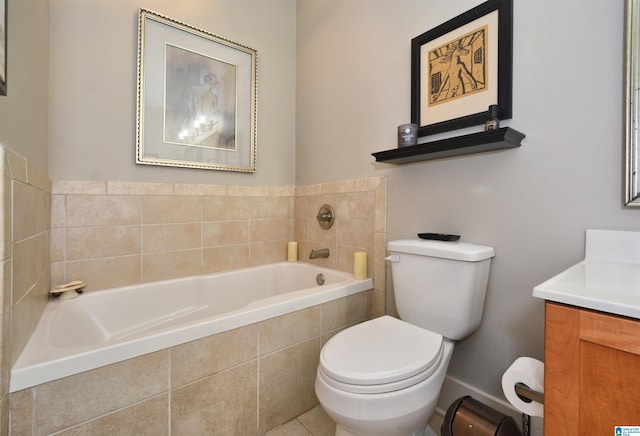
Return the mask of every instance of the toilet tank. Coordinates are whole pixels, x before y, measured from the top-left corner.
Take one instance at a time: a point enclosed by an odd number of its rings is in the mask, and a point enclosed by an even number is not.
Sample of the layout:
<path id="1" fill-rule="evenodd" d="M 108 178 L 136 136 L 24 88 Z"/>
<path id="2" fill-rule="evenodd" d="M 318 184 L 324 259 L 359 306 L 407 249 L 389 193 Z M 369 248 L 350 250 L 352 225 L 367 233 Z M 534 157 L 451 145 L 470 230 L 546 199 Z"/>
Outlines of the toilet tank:
<path id="1" fill-rule="evenodd" d="M 494 248 L 462 242 L 451 242 L 416 239 L 408 239 L 388 242 L 396 307 L 401 319 L 415 325 L 441 334 L 446 338 L 457 340 L 464 338 L 473 332 L 479 327 L 482 317 L 491 259 L 494 255 Z"/>

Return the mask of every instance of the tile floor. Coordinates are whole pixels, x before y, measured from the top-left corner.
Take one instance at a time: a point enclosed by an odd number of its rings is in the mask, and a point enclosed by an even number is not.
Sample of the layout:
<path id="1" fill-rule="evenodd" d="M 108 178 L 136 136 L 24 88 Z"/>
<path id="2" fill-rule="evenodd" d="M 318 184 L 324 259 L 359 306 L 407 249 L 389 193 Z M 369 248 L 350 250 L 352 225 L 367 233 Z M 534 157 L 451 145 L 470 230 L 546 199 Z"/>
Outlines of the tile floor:
<path id="1" fill-rule="evenodd" d="M 281 426 L 267 433 L 267 436 L 335 436 L 335 424 L 329 416 L 324 411 L 319 405 L 309 411 Z M 436 435 L 439 436 L 440 434 L 439 430 L 442 423 L 442 417 L 435 413 L 430 421 L 430 427 L 434 430 Z"/>

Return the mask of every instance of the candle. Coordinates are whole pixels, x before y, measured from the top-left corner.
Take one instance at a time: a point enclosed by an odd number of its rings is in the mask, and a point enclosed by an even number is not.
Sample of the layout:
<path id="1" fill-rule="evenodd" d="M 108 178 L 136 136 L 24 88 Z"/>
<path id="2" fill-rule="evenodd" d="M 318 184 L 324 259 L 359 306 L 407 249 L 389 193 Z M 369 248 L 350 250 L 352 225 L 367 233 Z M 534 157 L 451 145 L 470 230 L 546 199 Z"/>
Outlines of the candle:
<path id="1" fill-rule="evenodd" d="M 354 278 L 357 280 L 362 280 L 367 278 L 367 252 L 354 252 Z"/>
<path id="2" fill-rule="evenodd" d="M 287 260 L 290 262 L 294 262 L 298 260 L 298 243 L 295 241 L 289 241 L 288 244 Z"/>
<path id="3" fill-rule="evenodd" d="M 417 136 L 418 124 L 404 124 L 399 126 L 398 127 L 398 147 L 401 147 L 415 145 L 417 144 Z"/>

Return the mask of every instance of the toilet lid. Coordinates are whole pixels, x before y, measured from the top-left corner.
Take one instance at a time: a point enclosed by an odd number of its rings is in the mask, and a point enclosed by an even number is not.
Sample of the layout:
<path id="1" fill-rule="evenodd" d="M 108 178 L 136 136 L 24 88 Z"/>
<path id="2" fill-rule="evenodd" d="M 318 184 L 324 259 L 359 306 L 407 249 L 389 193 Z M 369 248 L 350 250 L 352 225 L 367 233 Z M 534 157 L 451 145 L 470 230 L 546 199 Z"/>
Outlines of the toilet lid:
<path id="1" fill-rule="evenodd" d="M 432 374 L 437 367 L 442 355 L 443 337 L 438 334 L 418 327 L 389 316 L 381 317 L 356 325 L 337 334 L 326 343 L 321 352 L 319 369 L 325 376 L 337 382 L 340 386 L 351 385 L 359 391 L 356 386 L 382 385 L 390 384 L 396 387 L 418 383 Z M 385 391 L 383 385 L 375 391 Z"/>

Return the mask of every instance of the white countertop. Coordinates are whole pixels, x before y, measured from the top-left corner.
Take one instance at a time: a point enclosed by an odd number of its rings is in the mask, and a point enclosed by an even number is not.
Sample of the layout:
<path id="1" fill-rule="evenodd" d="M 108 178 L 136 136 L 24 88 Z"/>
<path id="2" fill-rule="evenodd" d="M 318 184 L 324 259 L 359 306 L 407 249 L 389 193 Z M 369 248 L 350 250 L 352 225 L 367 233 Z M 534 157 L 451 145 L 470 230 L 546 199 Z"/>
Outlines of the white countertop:
<path id="1" fill-rule="evenodd" d="M 556 302 L 563 303 L 604 312 L 640 319 L 640 264 L 627 262 L 595 260 L 585 259 L 534 288 L 533 296 Z"/>

